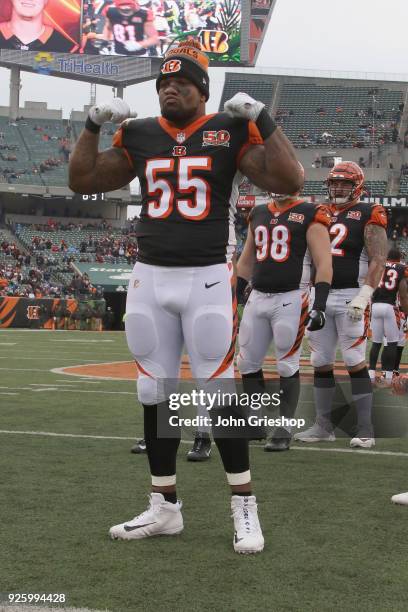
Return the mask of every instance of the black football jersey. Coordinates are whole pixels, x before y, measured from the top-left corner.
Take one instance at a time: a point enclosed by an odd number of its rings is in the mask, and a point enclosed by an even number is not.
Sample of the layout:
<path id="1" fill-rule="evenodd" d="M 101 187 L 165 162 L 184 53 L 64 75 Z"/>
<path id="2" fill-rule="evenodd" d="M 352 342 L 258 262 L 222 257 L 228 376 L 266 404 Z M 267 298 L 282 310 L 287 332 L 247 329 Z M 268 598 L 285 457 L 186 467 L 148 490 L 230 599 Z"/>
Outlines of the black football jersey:
<path id="1" fill-rule="evenodd" d="M 267 293 L 281 293 L 309 287 L 311 277 L 311 258 L 307 246 L 306 233 L 312 223 L 321 223 L 329 228 L 331 218 L 329 210 L 324 204 L 319 206 L 302 200 L 298 200 L 285 208 L 278 208 L 275 202 L 257 206 L 251 210 L 249 219 L 250 229 L 253 233 L 256 249 L 256 260 L 253 271 L 252 284 L 255 289 Z"/>
<path id="2" fill-rule="evenodd" d="M 332 289 L 357 288 L 363 284 L 368 270 L 368 258 L 364 243 L 364 231 L 367 224 L 375 224 L 385 228 L 387 224 L 386 212 L 382 206 L 359 202 L 359 203 L 340 209 L 332 205 L 330 209 L 332 217 L 329 230 L 331 241 L 331 247 L 333 262 L 333 272 Z"/>
<path id="3" fill-rule="evenodd" d="M 147 53 L 147 49 L 144 48 L 138 51 L 133 52 L 129 52 L 123 44 L 128 41 L 142 42 L 144 38 L 144 26 L 147 21 L 152 21 L 153 17 L 150 9 L 138 8 L 129 15 L 125 15 L 119 11 L 116 7 L 110 7 L 106 12 L 106 16 L 110 22 L 114 39 L 115 53 L 123 55 L 142 55 Z"/>
<path id="4" fill-rule="evenodd" d="M 408 270 L 405 265 L 398 262 L 387 261 L 383 275 L 377 289 L 375 291 L 372 298 L 372 302 L 388 303 L 395 306 L 397 302 L 398 291 L 400 282 L 405 278 L 408 277 Z"/>
<path id="5" fill-rule="evenodd" d="M 235 248 L 235 238 L 234 223 L 239 184 L 243 179 L 238 167 L 241 158 L 248 146 L 264 142 L 255 124 L 246 120 L 230 118 L 225 112 L 201 117 L 187 127 L 179 129 L 162 117 L 125 121 L 114 136 L 113 145 L 123 148 L 140 181 L 142 201 L 141 215 L 136 227 L 138 246 L 138 260 L 145 263 L 166 266 L 204 266 L 229 261 Z"/>
<path id="6" fill-rule="evenodd" d="M 23 43 L 18 37 L 13 34 L 7 22 L 0 23 L 0 48 L 7 49 L 34 51 L 47 51 L 64 52 L 68 53 L 75 47 L 75 43 L 69 40 L 56 30 L 49 26 L 46 26 L 42 35 L 37 39 L 27 44 Z"/>

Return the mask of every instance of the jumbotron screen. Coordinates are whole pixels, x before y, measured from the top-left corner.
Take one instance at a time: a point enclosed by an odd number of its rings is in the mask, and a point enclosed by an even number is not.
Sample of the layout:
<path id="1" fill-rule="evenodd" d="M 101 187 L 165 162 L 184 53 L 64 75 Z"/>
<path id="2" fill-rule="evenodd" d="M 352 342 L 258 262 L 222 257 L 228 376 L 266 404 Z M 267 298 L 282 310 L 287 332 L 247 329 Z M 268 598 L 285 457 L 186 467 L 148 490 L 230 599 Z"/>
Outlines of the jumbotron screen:
<path id="1" fill-rule="evenodd" d="M 241 12 L 241 0 L 0 0 L 0 48 L 44 52 L 135 57 L 162 57 L 167 49 L 178 41 L 192 38 L 199 40 L 204 50 L 209 53 L 210 60 L 229 63 L 240 62 Z"/>

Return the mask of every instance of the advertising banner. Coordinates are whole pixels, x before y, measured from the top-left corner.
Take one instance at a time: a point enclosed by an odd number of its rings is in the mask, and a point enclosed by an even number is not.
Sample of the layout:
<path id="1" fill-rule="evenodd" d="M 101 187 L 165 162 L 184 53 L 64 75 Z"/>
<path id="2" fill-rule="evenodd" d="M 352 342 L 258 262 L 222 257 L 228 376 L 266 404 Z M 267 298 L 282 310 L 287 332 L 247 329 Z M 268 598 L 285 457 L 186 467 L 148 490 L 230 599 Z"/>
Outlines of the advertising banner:
<path id="1" fill-rule="evenodd" d="M 200 42 L 203 50 L 209 53 L 210 60 L 229 64 L 242 61 L 240 50 L 242 9 L 240 0 L 0 0 L 0 48 L 45 53 L 64 53 L 109 56 L 161 58 L 169 47 L 178 41 L 193 38 Z"/>

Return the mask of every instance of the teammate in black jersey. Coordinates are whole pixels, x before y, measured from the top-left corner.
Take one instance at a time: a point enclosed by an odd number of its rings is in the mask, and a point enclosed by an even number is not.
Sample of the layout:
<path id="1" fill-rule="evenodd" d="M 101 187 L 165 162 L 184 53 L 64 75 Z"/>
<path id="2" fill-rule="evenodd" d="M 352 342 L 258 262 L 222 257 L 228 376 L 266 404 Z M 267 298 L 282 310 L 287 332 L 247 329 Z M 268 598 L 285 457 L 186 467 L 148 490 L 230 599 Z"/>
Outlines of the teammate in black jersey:
<path id="1" fill-rule="evenodd" d="M 375 379 L 375 373 L 378 357 L 384 337 L 386 341 L 382 354 L 383 376 L 377 381 L 377 385 L 382 387 L 391 386 L 393 374 L 395 367 L 400 331 L 400 305 L 404 312 L 408 314 L 408 294 L 407 283 L 408 271 L 405 265 L 401 264 L 401 252 L 393 247 L 389 252 L 385 269 L 378 287 L 373 294 L 371 322 L 372 336 L 372 345 L 369 360 L 369 373 L 373 383 Z"/>
<path id="2" fill-rule="evenodd" d="M 331 250 L 333 258 L 333 274 L 332 287 L 327 302 L 325 327 L 321 330 L 307 332 L 311 351 L 311 362 L 314 367 L 314 393 L 317 418 L 315 424 L 304 432 L 295 434 L 294 438 L 305 442 L 334 441 L 335 437 L 331 420 L 331 406 L 335 391 L 335 382 L 333 370 L 337 344 L 341 350 L 344 362 L 350 377 L 353 401 L 357 411 L 358 423 L 357 435 L 350 439 L 351 447 L 371 448 L 375 443 L 371 420 L 372 398 L 372 387 L 365 359 L 366 341 L 368 329 L 370 299 L 381 278 L 385 265 L 387 249 L 387 238 L 385 229 L 387 221 L 385 210 L 381 207 L 360 202 L 364 187 L 364 173 L 355 162 L 342 162 L 334 166 L 328 176 L 328 192 L 332 204 L 330 208 L 332 217 L 329 231 L 331 238 Z"/>
<path id="3" fill-rule="evenodd" d="M 305 327 L 316 330 L 324 327 L 326 302 L 332 277 L 332 261 L 328 228 L 331 218 L 328 208 L 304 201 L 298 196 L 280 196 L 268 204 L 257 206 L 250 213 L 248 233 L 244 249 L 237 266 L 239 292 L 244 291 L 247 281 L 251 280 L 253 289 L 245 306 L 240 327 L 238 366 L 242 376 L 244 389 L 249 393 L 262 392 L 263 384 L 262 363 L 273 340 L 281 391 L 280 415 L 290 420 L 294 417 L 300 392 L 299 363 Z M 276 429 L 265 447 L 265 451 L 279 451 L 289 449 L 291 433 L 290 427 L 281 427 Z M 312 264 L 315 269 L 315 297 L 310 316 L 308 306 Z"/>
<path id="4" fill-rule="evenodd" d="M 158 34 L 153 23 L 153 15 L 151 10 L 139 6 L 135 0 L 115 0 L 114 5 L 108 8 L 104 12 L 106 20 L 102 36 L 103 39 L 113 41 L 114 53 L 119 55 L 142 56 L 147 54 L 149 48 L 158 44 Z"/>
<path id="5" fill-rule="evenodd" d="M 138 365 L 138 397 L 144 408 L 144 434 L 152 479 L 152 493 L 148 511 L 130 521 L 111 527 L 112 538 L 135 539 L 162 534 L 176 534 L 183 530 L 183 521 L 176 495 L 176 457 L 180 439 L 180 429 L 173 427 L 170 437 L 160 437 L 158 430 L 173 415 L 168 400 L 176 390 L 184 344 L 187 350 L 193 375 L 202 390 L 211 393 L 235 390 L 233 364 L 237 320 L 234 279 L 231 260 L 235 244 L 234 217 L 241 172 L 262 189 L 275 192 L 295 192 L 301 188 L 303 180 L 292 146 L 269 116 L 263 104 L 240 92 L 225 104 L 226 112 L 206 115 L 205 104 L 209 96 L 208 59 L 197 43 L 187 41 L 170 50 L 163 61 L 156 84 L 162 117 L 125 121 L 114 138 L 114 148 L 98 153 L 99 127 L 107 120 L 119 121 L 129 116 L 129 107 L 122 100 L 92 108 L 70 160 L 70 187 L 78 193 L 106 192 L 122 187 L 138 176 L 141 184 L 142 214 L 137 228 L 139 256 L 129 283 L 125 324 L 128 345 Z M 232 427 L 230 438 L 218 425 L 218 414 L 230 419 L 234 407 L 222 404 L 211 412 L 214 435 L 232 491 L 231 505 L 235 529 L 234 550 L 243 553 L 253 553 L 263 550 L 264 542 L 257 514 L 256 500 L 251 491 L 248 444 L 238 425 Z"/>
<path id="6" fill-rule="evenodd" d="M 69 52 L 75 47 L 75 43 L 67 38 L 50 26 L 45 24 L 43 16 L 48 0 L 30 0 L 30 2 L 24 2 L 24 0 L 10 0 L 11 4 L 11 16 L 10 21 L 0 23 L 0 48 L 33 51 L 44 51 Z"/>

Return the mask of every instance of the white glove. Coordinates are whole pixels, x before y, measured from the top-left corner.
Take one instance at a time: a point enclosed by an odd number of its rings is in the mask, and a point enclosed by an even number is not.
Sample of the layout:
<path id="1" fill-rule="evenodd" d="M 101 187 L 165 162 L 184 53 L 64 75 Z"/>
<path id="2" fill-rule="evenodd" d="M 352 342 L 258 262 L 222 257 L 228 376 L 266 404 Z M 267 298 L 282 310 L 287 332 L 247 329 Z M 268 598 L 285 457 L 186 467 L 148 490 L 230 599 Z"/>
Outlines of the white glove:
<path id="1" fill-rule="evenodd" d="M 364 285 L 360 290 L 360 291 L 351 301 L 348 305 L 347 314 L 349 318 L 352 322 L 357 322 L 361 320 L 367 307 L 369 303 L 374 290 L 370 285 Z"/>
<path id="2" fill-rule="evenodd" d="M 224 107 L 225 112 L 232 118 L 241 118 L 256 121 L 258 117 L 265 105 L 261 102 L 255 100 L 247 94 L 242 92 L 236 94 L 229 100 L 225 102 Z"/>
<path id="3" fill-rule="evenodd" d="M 116 123 L 120 123 L 131 116 L 130 107 L 125 101 L 120 98 L 114 98 L 111 102 L 99 104 L 92 107 L 89 111 L 89 118 L 96 124 L 100 126 L 104 123 L 110 121 Z M 135 118 L 136 114 L 131 115 Z"/>
<path id="4" fill-rule="evenodd" d="M 142 45 L 139 43 L 138 42 L 129 40 L 130 41 L 125 41 L 123 44 L 127 51 L 130 52 L 134 52 L 143 49 Z"/>

